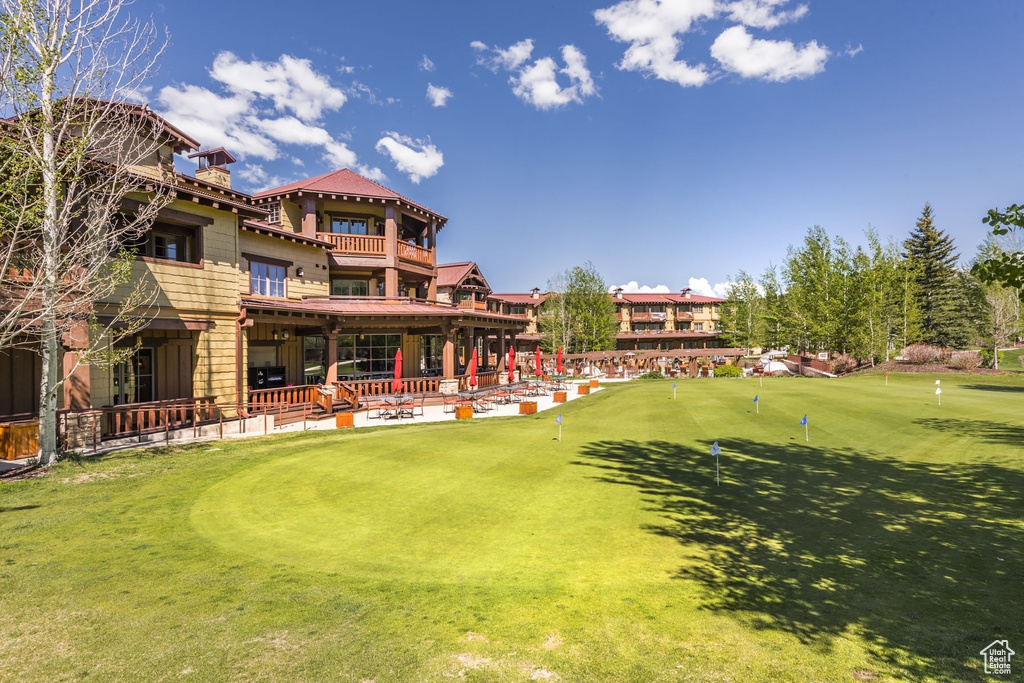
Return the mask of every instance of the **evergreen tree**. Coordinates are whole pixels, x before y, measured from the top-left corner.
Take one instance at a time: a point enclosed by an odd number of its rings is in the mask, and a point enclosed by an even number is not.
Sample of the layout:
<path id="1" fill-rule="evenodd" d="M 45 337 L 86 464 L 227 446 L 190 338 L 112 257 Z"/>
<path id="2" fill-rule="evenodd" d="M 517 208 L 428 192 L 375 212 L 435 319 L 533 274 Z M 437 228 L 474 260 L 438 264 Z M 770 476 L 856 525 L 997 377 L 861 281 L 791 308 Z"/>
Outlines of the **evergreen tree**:
<path id="1" fill-rule="evenodd" d="M 935 228 L 931 206 L 926 204 L 909 238 L 904 243 L 904 257 L 910 261 L 916 277 L 917 307 L 920 313 L 921 336 L 924 342 L 941 346 L 962 347 L 970 342 L 969 325 L 959 304 L 961 300 L 957 263 L 959 257 L 954 248 L 953 240 L 943 231 Z"/>

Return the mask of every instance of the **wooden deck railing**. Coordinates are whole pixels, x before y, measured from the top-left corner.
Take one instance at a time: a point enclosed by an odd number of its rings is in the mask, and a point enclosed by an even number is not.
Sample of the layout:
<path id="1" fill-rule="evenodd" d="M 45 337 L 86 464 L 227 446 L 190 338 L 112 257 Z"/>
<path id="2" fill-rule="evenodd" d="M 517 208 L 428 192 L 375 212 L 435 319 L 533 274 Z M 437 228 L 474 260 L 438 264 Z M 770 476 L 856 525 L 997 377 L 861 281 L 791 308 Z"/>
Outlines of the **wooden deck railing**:
<path id="1" fill-rule="evenodd" d="M 460 300 L 457 304 L 457 308 L 465 310 L 472 310 L 487 311 L 487 305 L 485 301 L 465 300 Z"/>
<path id="2" fill-rule="evenodd" d="M 248 392 L 248 406 L 257 407 L 263 404 L 278 404 L 297 405 L 316 402 L 316 385 L 301 385 L 278 388 L 253 390 Z"/>
<path id="3" fill-rule="evenodd" d="M 497 371 L 485 371 L 477 373 L 477 389 L 494 386 L 500 385 L 500 377 L 501 373 Z M 469 380 L 469 375 L 464 375 L 459 378 L 459 387 L 460 391 L 465 391 L 470 389 Z"/>
<path id="4" fill-rule="evenodd" d="M 361 255 L 382 256 L 386 255 L 386 238 L 381 236 L 356 235 L 319 232 L 316 238 L 332 243 L 332 251 L 341 253 Z"/>
<path id="5" fill-rule="evenodd" d="M 222 420 L 220 407 L 216 405 L 214 396 L 125 404 L 101 408 L 103 415 L 103 438 L 107 439 L 182 428 Z"/>
<path id="6" fill-rule="evenodd" d="M 434 250 L 399 241 L 397 245 L 397 256 L 402 259 L 430 266 L 434 266 Z"/>
<path id="7" fill-rule="evenodd" d="M 384 379 L 380 380 L 347 380 L 334 383 L 344 390 L 350 391 L 355 398 L 370 396 L 385 396 L 392 395 L 392 379 Z M 413 377 L 402 379 L 403 385 L 402 394 L 411 394 L 434 393 L 438 392 L 440 378 L 435 377 L 429 378 Z"/>

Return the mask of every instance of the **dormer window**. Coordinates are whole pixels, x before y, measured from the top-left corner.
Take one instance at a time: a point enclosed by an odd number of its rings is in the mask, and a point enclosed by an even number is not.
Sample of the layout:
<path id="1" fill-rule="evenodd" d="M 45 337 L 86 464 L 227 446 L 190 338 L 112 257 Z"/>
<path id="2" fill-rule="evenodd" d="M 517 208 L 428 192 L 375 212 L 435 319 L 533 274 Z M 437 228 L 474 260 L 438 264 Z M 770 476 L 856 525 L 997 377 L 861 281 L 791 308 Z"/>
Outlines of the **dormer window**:
<path id="1" fill-rule="evenodd" d="M 266 209 L 270 212 L 267 218 L 268 222 L 272 224 L 281 224 L 281 202 L 273 202 L 266 205 Z"/>

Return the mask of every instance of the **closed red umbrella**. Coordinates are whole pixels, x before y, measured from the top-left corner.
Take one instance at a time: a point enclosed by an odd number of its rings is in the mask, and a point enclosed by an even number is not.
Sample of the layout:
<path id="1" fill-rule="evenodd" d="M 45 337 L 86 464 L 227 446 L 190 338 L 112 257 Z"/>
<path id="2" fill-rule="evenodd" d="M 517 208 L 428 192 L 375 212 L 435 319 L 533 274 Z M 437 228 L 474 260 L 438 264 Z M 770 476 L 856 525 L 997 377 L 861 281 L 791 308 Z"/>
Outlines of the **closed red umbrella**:
<path id="1" fill-rule="evenodd" d="M 515 382 L 514 370 L 516 359 L 515 349 L 510 347 L 509 351 L 508 364 L 508 382 L 511 383 Z"/>
<path id="2" fill-rule="evenodd" d="M 557 374 L 562 376 L 563 372 L 563 361 L 562 348 L 558 346 L 557 355 Z"/>
<path id="3" fill-rule="evenodd" d="M 394 377 L 392 385 L 392 392 L 396 394 L 401 393 L 404 387 L 404 384 L 401 378 L 402 376 L 402 366 L 403 358 L 401 349 L 398 349 L 395 356 Z"/>
<path id="4" fill-rule="evenodd" d="M 477 374 L 478 352 L 476 348 L 474 348 L 472 354 L 467 370 L 469 375 L 469 387 L 476 387 L 478 383 L 477 378 Z"/>
<path id="5" fill-rule="evenodd" d="M 541 350 L 539 346 L 536 348 L 535 359 L 535 376 L 541 376 L 542 372 L 541 367 Z"/>

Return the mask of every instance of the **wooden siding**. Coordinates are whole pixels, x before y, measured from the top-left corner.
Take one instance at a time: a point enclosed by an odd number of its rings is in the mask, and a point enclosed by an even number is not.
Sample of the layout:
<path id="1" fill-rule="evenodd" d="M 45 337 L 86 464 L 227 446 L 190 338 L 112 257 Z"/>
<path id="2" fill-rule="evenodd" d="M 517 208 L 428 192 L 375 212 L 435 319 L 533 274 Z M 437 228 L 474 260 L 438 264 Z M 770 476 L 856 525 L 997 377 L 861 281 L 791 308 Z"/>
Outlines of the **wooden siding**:
<path id="1" fill-rule="evenodd" d="M 231 213 L 176 199 L 169 208 L 213 219 L 214 223 L 202 228 L 203 263 L 201 268 L 194 264 L 179 264 L 170 262 L 137 260 L 133 266 L 132 283 L 140 280 L 159 290 L 155 303 L 160 309 L 216 315 L 238 311 L 238 267 L 237 246 L 238 238 L 237 217 Z M 133 287 L 129 284 L 118 288 L 105 302 L 115 303 L 123 299 Z"/>
<path id="2" fill-rule="evenodd" d="M 292 262 L 291 266 L 287 268 L 287 278 L 286 293 L 289 299 L 298 299 L 308 296 L 328 296 L 330 289 L 327 253 L 325 249 L 310 245 L 291 242 L 278 238 L 247 232 L 239 232 L 239 252 Z M 245 258 L 241 256 L 238 286 L 240 293 L 249 293 L 249 265 Z M 304 268 L 304 275 L 300 278 L 295 274 L 298 267 Z"/>
<path id="3" fill-rule="evenodd" d="M 0 415 L 6 415 L 37 412 L 39 407 L 38 397 L 41 372 L 41 364 L 38 354 L 26 349 L 8 349 L 0 352 Z"/>

